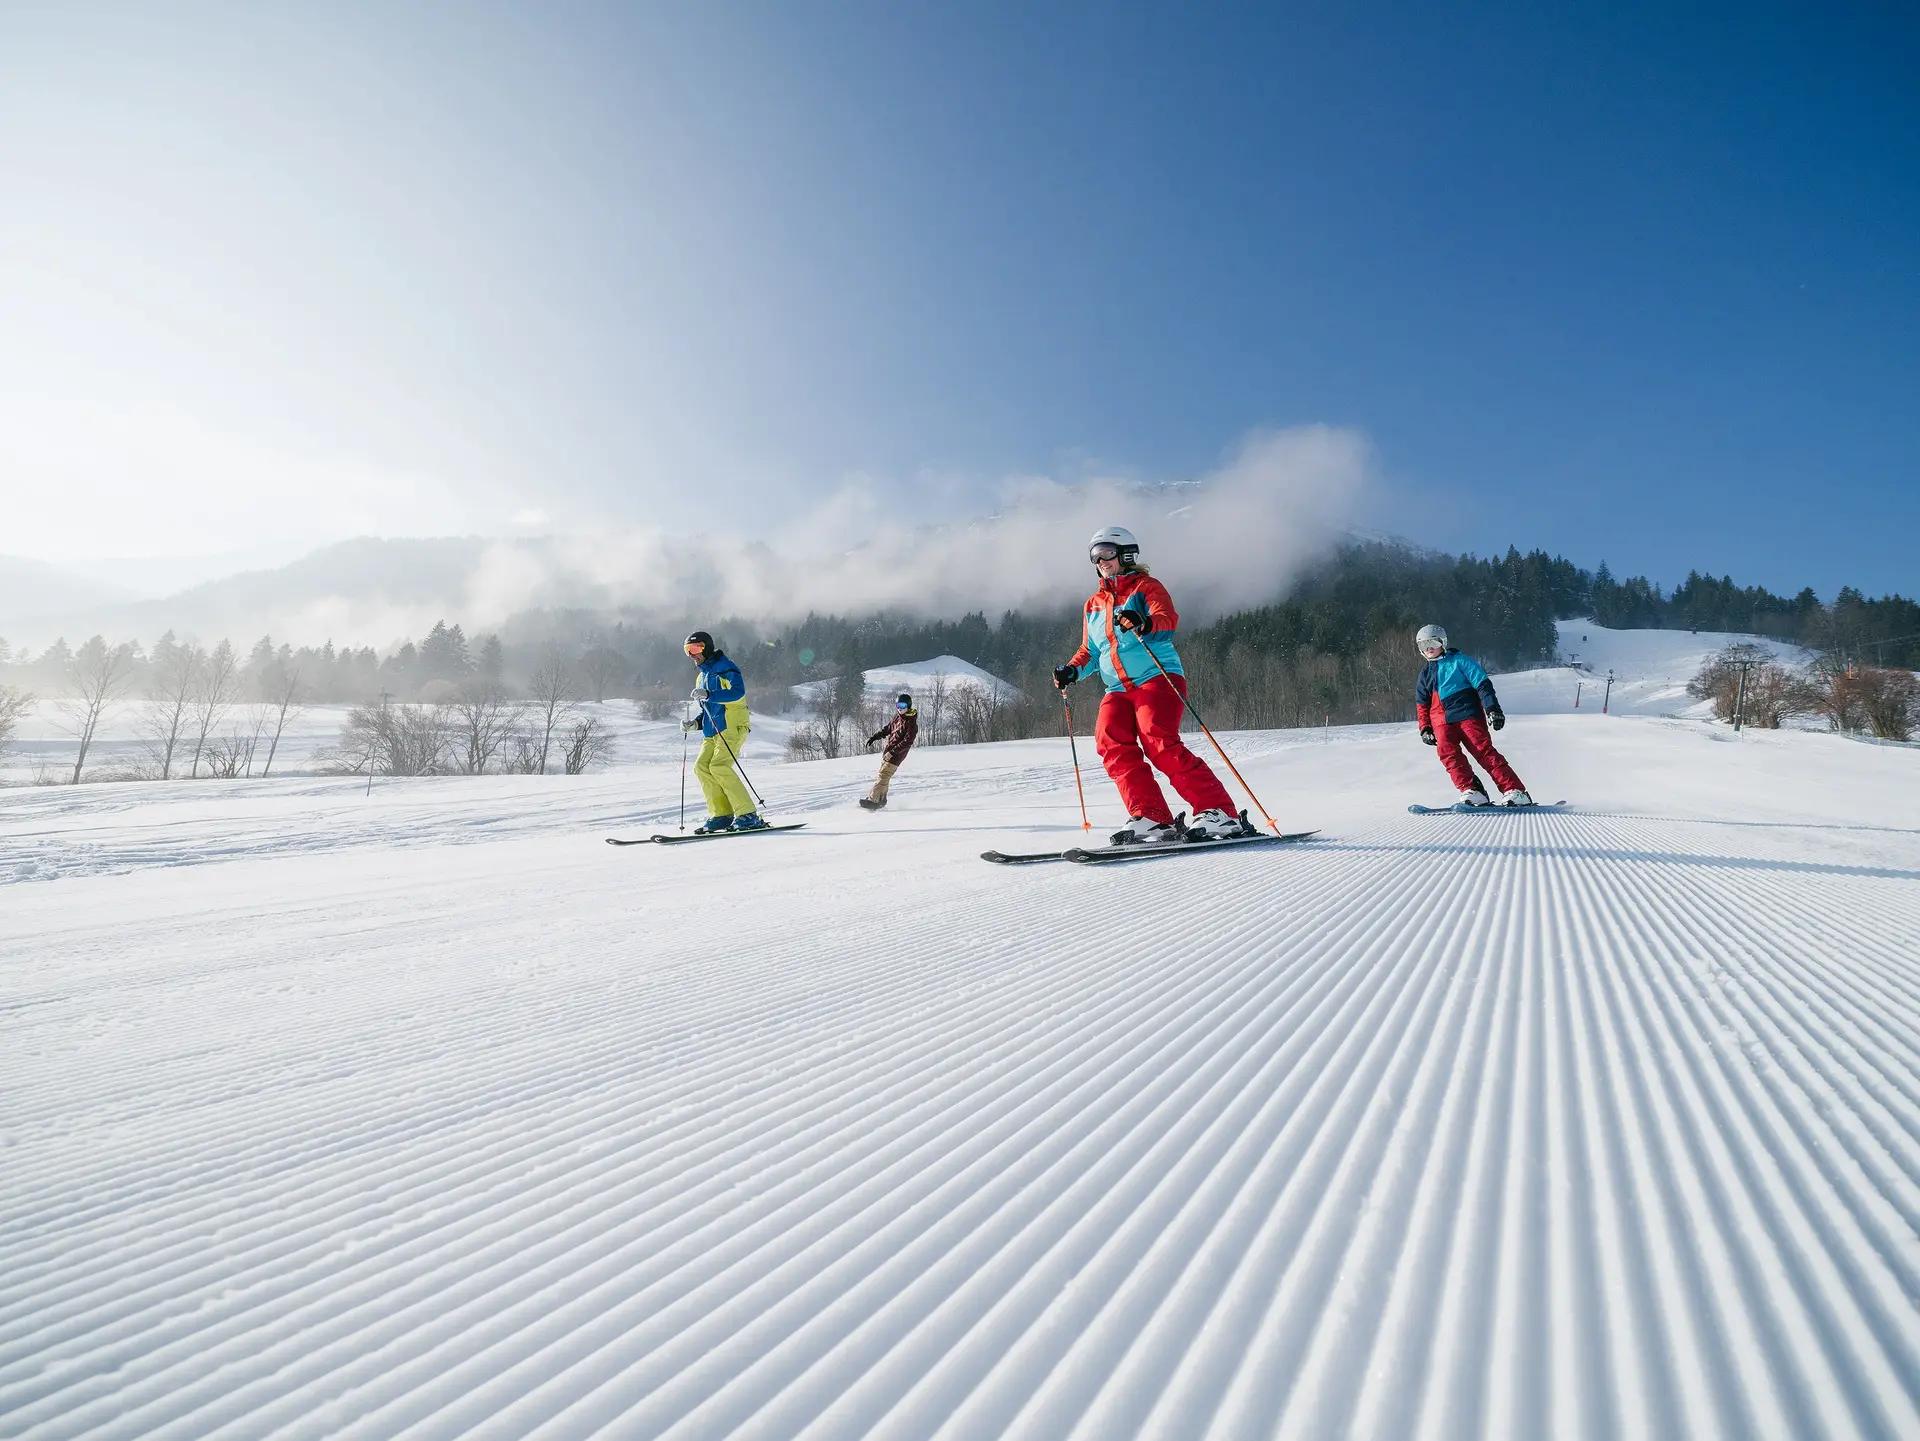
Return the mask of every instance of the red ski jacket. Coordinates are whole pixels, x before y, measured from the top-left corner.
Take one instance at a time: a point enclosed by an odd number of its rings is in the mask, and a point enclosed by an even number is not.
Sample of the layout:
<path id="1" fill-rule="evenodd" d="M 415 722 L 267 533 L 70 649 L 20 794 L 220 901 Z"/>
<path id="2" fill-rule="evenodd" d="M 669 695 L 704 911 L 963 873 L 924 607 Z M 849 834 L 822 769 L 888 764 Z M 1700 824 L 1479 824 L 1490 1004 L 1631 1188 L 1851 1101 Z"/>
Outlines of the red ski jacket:
<path id="1" fill-rule="evenodd" d="M 1162 668 L 1170 675 L 1183 675 L 1183 669 L 1172 640 L 1180 620 L 1165 585 L 1141 571 L 1128 571 L 1102 581 L 1083 609 L 1083 644 L 1068 662 L 1085 674 L 1094 661 L 1109 692 L 1125 691 L 1158 679 Z M 1115 611 L 1130 611 L 1151 621 L 1151 629 L 1145 636 L 1115 625 Z"/>

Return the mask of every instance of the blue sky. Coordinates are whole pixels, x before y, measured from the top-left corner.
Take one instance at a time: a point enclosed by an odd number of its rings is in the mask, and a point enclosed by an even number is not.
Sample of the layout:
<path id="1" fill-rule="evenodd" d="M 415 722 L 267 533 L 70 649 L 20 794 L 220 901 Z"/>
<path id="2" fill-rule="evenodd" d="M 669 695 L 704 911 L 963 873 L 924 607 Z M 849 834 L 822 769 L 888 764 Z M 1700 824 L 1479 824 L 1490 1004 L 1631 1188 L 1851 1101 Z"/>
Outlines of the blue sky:
<path id="1" fill-rule="evenodd" d="M 17 525 L 2 549 L 53 557 L 390 534 L 751 518 L 776 537 L 856 477 L 872 503 L 909 517 L 978 509 L 1009 474 L 1201 474 L 1256 427 L 1325 422 L 1365 433 L 1382 477 L 1373 523 L 1446 549 L 1540 546 L 1672 584 L 1693 565 L 1780 587 L 1920 590 L 1920 18 L 1907 6 L 1174 6 L 768 4 L 691 6 L 94 8 L 0 17 L 0 375 L 22 404 L 0 420 L 0 482 Z M 95 524 L 71 524 L 76 492 Z"/>

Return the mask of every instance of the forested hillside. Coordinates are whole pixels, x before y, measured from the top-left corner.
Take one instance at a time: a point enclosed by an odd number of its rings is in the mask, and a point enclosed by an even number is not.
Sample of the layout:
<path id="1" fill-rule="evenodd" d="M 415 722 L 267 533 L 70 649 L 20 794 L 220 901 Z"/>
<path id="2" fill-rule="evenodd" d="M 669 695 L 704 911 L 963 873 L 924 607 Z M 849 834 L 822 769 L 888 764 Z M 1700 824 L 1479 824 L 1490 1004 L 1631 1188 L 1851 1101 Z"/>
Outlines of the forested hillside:
<path id="1" fill-rule="evenodd" d="M 1552 660 L 1556 620 L 1586 615 L 1611 628 L 1665 628 L 1755 633 L 1807 646 L 1839 662 L 1920 669 L 1920 605 L 1899 595 L 1870 599 L 1850 587 L 1825 604 L 1808 588 L 1791 597 L 1693 572 L 1669 594 L 1643 577 L 1617 580 L 1604 562 L 1593 572 L 1539 550 L 1493 558 L 1441 555 L 1392 541 L 1350 543 L 1299 579 L 1282 601 L 1180 628 L 1195 703 L 1221 726 L 1272 726 L 1381 720 L 1403 715 L 1416 666 L 1410 634 L 1428 620 L 1446 625 L 1456 643 L 1498 671 Z M 1026 696 L 985 721 L 987 738 L 1010 738 L 1053 729 L 1061 720 L 1048 676 L 1080 644 L 1079 612 L 1065 609 L 937 621 L 907 614 L 811 615 L 778 625 L 718 616 L 543 611 L 519 615 L 496 633 L 467 636 L 455 616 L 388 650 L 293 647 L 264 636 L 252 642 L 161 636 L 147 650 L 135 639 L 109 638 L 71 650 L 64 640 L 37 656 L 0 654 L 0 684 L 60 695 L 80 655 L 122 643 L 124 691 L 149 696 L 172 676 L 183 695 L 194 672 L 228 676 L 233 697 L 362 703 L 380 698 L 445 701 L 478 685 L 523 693 L 540 678 L 589 700 L 631 696 L 671 707 L 684 691 L 688 669 L 679 642 L 695 626 L 713 631 L 743 665 L 761 712 L 791 705 L 790 685 L 949 653 L 1008 679 Z M 1181 578 L 1168 576 L 1177 603 Z"/>

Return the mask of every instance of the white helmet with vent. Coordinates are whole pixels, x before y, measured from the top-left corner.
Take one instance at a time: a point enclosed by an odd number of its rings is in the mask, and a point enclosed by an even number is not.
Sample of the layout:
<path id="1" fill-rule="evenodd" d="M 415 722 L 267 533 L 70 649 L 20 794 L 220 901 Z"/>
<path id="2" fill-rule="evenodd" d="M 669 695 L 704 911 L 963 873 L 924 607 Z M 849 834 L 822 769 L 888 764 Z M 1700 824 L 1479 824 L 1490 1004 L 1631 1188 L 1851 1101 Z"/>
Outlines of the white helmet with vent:
<path id="1" fill-rule="evenodd" d="M 1089 541 L 1089 560 L 1097 566 L 1104 559 L 1118 558 L 1124 567 L 1131 564 L 1138 553 L 1139 545 L 1131 531 L 1120 526 L 1107 526 L 1097 531 Z"/>
<path id="2" fill-rule="evenodd" d="M 1429 624 L 1420 629 L 1415 638 L 1416 650 L 1425 655 L 1431 650 L 1438 653 L 1447 649 L 1449 642 L 1446 630 L 1439 625 Z"/>

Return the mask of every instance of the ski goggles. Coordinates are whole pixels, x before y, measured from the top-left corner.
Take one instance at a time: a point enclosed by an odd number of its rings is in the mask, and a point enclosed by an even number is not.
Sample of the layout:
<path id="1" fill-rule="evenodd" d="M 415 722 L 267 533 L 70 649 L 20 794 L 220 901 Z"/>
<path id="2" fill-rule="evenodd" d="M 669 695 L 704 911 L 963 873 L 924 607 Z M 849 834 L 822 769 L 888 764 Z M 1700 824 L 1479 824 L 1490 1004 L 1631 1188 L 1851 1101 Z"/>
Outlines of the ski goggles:
<path id="1" fill-rule="evenodd" d="M 1120 558 L 1120 548 L 1112 543 L 1099 543 L 1089 548 L 1089 559 L 1096 564 L 1108 560 L 1116 560 Z"/>
<path id="2" fill-rule="evenodd" d="M 903 700 L 896 700 L 896 710 L 904 712 L 910 708 L 910 702 Z"/>
<path id="3" fill-rule="evenodd" d="M 706 648 L 703 644 L 695 643 L 688 643 L 683 646 L 683 651 L 690 656 L 696 656 L 704 654 Z"/>

